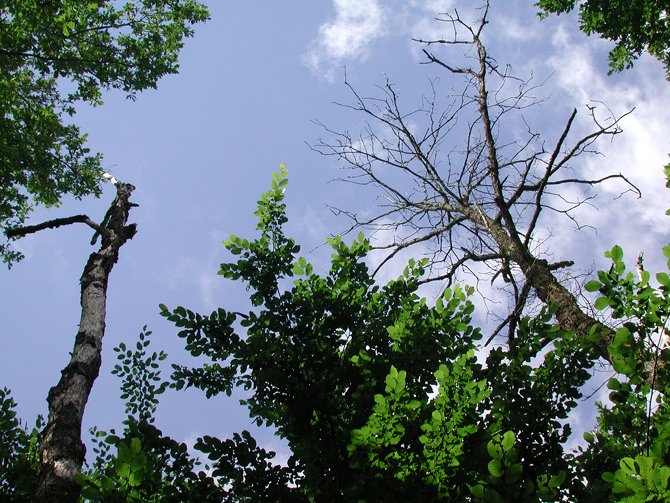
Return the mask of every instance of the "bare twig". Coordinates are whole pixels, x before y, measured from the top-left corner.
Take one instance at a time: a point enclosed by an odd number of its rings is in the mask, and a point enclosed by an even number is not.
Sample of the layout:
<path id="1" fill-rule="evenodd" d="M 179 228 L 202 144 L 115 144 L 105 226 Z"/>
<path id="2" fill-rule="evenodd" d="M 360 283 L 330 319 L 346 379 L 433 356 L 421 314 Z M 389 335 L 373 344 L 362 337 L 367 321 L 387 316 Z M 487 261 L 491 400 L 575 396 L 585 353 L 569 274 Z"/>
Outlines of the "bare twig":
<path id="1" fill-rule="evenodd" d="M 421 281 L 445 281 L 450 283 L 475 262 L 484 263 L 492 281 L 503 280 L 502 288 L 515 298 L 513 311 L 493 333 L 494 337 L 508 325 L 510 339 L 531 297 L 551 306 L 561 327 L 586 341 L 592 341 L 589 331 L 596 325 L 601 335 L 594 348 L 605 360 L 612 331 L 582 309 L 568 287 L 556 277 L 556 270 L 574 266 L 571 260 L 547 261 L 538 250 L 538 229 L 546 224 L 545 209 L 569 218 L 579 228 L 585 227 L 577 220 L 577 209 L 594 204 L 595 194 L 582 193 L 606 183 L 623 183 L 622 193 L 641 194 L 633 182 L 619 172 L 596 177 L 583 177 L 573 166 L 583 155 L 597 153 L 598 141 L 620 135 L 622 115 L 599 116 L 602 104 L 586 106 L 590 128 L 582 137 L 576 137 L 578 110 L 571 110 L 555 141 L 547 141 L 529 126 L 523 111 L 539 102 L 532 95 L 533 83 L 511 76 L 508 67 L 501 67 L 489 54 L 480 36 L 487 20 L 489 2 L 485 1 L 479 22 L 468 24 L 455 12 L 442 18 L 453 29 L 453 36 L 434 40 L 417 39 L 429 64 L 437 65 L 461 83 L 445 101 L 431 82 L 432 95 L 422 97 L 420 105 L 403 112 L 400 94 L 388 80 L 380 88 L 383 94 L 376 98 L 364 98 L 346 81 L 354 102 L 346 107 L 363 114 L 368 122 L 358 137 L 324 128 L 336 140 L 318 142 L 313 148 L 323 154 L 335 156 L 354 172 L 344 180 L 378 189 L 383 204 L 378 212 L 361 219 L 355 211 L 341 211 L 353 219 L 352 230 L 361 227 L 384 232 L 388 240 L 375 246 L 389 251 L 376 270 L 388 264 L 400 251 L 416 246 L 429 247 L 430 258 L 429 275 Z M 453 63 L 438 49 L 466 48 L 466 62 Z M 525 126 L 526 135 L 510 136 L 521 125 Z M 575 188 L 576 195 L 566 195 L 568 187 Z"/>

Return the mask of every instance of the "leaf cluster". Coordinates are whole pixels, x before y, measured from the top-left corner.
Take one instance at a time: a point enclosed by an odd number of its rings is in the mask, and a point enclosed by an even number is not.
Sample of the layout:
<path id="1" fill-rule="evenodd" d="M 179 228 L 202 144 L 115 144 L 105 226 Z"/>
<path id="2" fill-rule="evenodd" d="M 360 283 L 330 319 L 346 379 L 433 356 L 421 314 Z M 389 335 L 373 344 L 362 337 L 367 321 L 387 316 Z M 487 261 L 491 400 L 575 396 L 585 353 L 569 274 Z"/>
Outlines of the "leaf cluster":
<path id="1" fill-rule="evenodd" d="M 362 234 L 348 246 L 339 237 L 328 240 L 333 250 L 330 268 L 325 275 L 318 275 L 291 238 L 284 236 L 286 171 L 283 167 L 274 177 L 271 189 L 258 201 L 259 236 L 252 240 L 232 237 L 224 244 L 238 260 L 221 265 L 221 275 L 247 284 L 251 305 L 248 313 L 229 312 L 221 308 L 206 316 L 181 307 L 161 306 L 162 315 L 177 325 L 191 355 L 206 359 L 195 367 L 174 366 L 173 378 L 178 388 L 194 386 L 212 397 L 241 388 L 247 396 L 242 401 L 257 424 L 274 428 L 279 437 L 286 440 L 292 453 L 286 466 L 274 465 L 247 431 L 224 441 L 205 436 L 198 444 L 209 456 L 228 486 L 239 488 L 236 497 L 261 500 L 269 494 L 282 494 L 283 500 L 414 501 L 559 501 L 570 494 L 574 473 L 573 459 L 564 446 L 571 432 L 568 420 L 597 357 L 593 349 L 554 324 L 551 309 L 534 318 L 521 318 L 510 347 L 493 349 L 483 363 L 477 353 L 480 330 L 472 326 L 471 288 L 449 287 L 431 304 L 417 292 L 427 261 L 410 260 L 401 277 L 382 286 L 376 283 L 365 262 L 370 246 Z"/>
<path id="2" fill-rule="evenodd" d="M 153 422 L 158 402 L 158 395 L 162 394 L 168 386 L 168 382 L 161 382 L 160 376 L 159 363 L 168 357 L 164 351 L 154 352 L 147 356 L 147 349 L 150 344 L 150 337 L 152 333 L 144 326 L 135 345 L 135 350 L 129 349 L 125 343 L 121 343 L 113 350 L 118 353 L 117 358 L 120 362 L 114 366 L 112 373 L 122 379 L 121 390 L 121 398 L 126 400 L 126 413 L 140 423 L 145 422 L 149 423 Z"/>
<path id="3" fill-rule="evenodd" d="M 540 16 L 545 17 L 552 13 L 559 14 L 568 12 L 579 6 L 580 27 L 588 35 L 596 33 L 605 39 L 615 42 L 615 47 L 609 52 L 610 73 L 620 71 L 632 67 L 635 60 L 641 56 L 643 52 L 647 52 L 662 62 L 666 70 L 666 75 L 670 80 L 670 21 L 668 17 L 668 7 L 666 2 L 655 0 L 540 0 L 536 4 L 540 9 Z"/>
<path id="4" fill-rule="evenodd" d="M 609 348 L 613 367 L 617 374 L 606 382 L 612 407 L 599 406 L 598 428 L 584 435 L 589 447 L 581 450 L 576 459 L 577 472 L 588 482 L 576 492 L 591 502 L 610 494 L 622 501 L 670 501 L 669 467 L 670 411 L 667 399 L 669 390 L 667 364 L 669 353 L 667 342 L 667 326 L 670 313 L 670 279 L 667 273 L 659 272 L 655 276 L 658 286 L 651 285 L 651 273 L 640 269 L 638 278 L 626 269 L 623 251 L 618 245 L 604 254 L 613 261 L 609 272 L 599 271 L 597 280 L 588 281 L 586 290 L 601 293 L 595 304 L 598 309 L 610 309 L 613 317 L 622 323 L 615 333 Z M 670 266 L 670 246 L 666 246 L 663 250 Z"/>
<path id="5" fill-rule="evenodd" d="M 0 180 L 0 226 L 7 229 L 21 225 L 33 205 L 56 206 L 65 193 L 78 197 L 99 193 L 102 171 L 100 154 L 92 153 L 86 145 L 86 136 L 72 121 L 78 103 L 83 102 L 94 106 L 102 103 L 103 91 L 117 88 L 132 99 L 143 89 L 155 88 L 160 77 L 178 72 L 177 58 L 185 38 L 193 34 L 192 26 L 207 19 L 207 9 L 195 0 L 130 0 L 122 2 L 109 2 L 101 0 L 67 0 L 55 2 L 43 2 L 35 0 L 18 0 L 0 4 Z M 20 254 L 0 243 L 0 254 L 9 264 L 20 258 Z"/>
<path id="6" fill-rule="evenodd" d="M 38 418 L 33 428 L 29 429 L 22 425 L 16 414 L 16 404 L 7 388 L 1 388 L 0 393 L 0 500 L 8 502 L 22 502 L 28 500 L 34 485 L 39 465 L 39 452 L 37 447 L 40 429 L 45 425 L 42 418 Z"/>
<path id="7" fill-rule="evenodd" d="M 126 401 L 127 418 L 120 436 L 113 429 L 108 432 L 93 427 L 91 431 L 95 458 L 91 467 L 77 479 L 82 487 L 82 501 L 113 503 L 185 502 L 190 501 L 221 502 L 225 491 L 199 467 L 199 462 L 190 455 L 186 445 L 166 436 L 154 425 L 158 396 L 163 393 L 168 384 L 160 378 L 160 363 L 167 357 L 163 351 L 148 353 L 152 333 L 144 326 L 133 349 L 129 349 L 124 342 L 115 347 L 120 362 L 112 372 L 122 379 L 121 395 Z"/>

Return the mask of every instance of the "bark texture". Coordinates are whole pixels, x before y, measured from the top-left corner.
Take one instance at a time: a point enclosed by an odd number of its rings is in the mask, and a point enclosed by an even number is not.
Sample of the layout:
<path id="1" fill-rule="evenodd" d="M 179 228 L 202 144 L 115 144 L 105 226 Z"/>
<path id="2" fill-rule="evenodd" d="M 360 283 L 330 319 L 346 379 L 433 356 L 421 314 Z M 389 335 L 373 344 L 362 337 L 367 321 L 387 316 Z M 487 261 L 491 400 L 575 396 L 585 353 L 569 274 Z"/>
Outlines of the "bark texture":
<path id="1" fill-rule="evenodd" d="M 504 226 L 500 223 L 483 215 L 478 215 L 474 212 L 470 212 L 471 218 L 480 220 L 480 225 L 486 227 L 504 257 L 518 266 L 525 278 L 528 286 L 534 290 L 538 298 L 545 304 L 553 307 L 558 324 L 565 330 L 573 332 L 576 336 L 584 340 L 589 340 L 591 331 L 594 326 L 599 328 L 599 339 L 592 341 L 594 349 L 599 356 L 609 361 L 609 354 L 608 349 L 613 333 L 611 329 L 585 313 L 582 309 L 574 296 L 556 277 L 552 269 L 552 265 L 545 260 L 534 255 L 519 239 L 515 239 L 507 233 Z M 520 309 L 516 317 L 521 313 Z"/>
<path id="2" fill-rule="evenodd" d="M 120 247 L 136 233 L 136 224 L 127 225 L 129 210 L 135 205 L 128 200 L 134 188 L 131 184 L 118 183 L 116 197 L 99 227 L 97 225 L 93 243 L 101 235 L 102 241 L 99 250 L 91 254 L 81 277 L 81 319 L 70 361 L 62 371 L 60 382 L 49 391 L 48 398 L 49 415 L 46 427 L 42 433 L 40 446 L 41 462 L 36 488 L 32 498 L 33 502 L 73 503 L 78 501 L 80 490 L 74 478 L 80 472 L 85 456 L 85 447 L 81 439 L 82 418 L 89 395 L 101 365 L 102 342 L 105 330 L 106 299 L 109 276 L 118 259 Z"/>

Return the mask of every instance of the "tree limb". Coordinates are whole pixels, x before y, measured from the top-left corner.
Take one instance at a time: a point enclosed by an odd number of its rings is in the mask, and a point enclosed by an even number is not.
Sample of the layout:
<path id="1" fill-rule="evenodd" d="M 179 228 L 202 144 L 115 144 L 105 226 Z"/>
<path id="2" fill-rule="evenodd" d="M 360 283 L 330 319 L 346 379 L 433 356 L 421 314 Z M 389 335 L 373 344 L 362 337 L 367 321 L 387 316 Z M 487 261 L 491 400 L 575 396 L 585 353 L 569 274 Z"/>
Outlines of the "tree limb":
<path id="1" fill-rule="evenodd" d="M 69 217 L 54 219 L 36 225 L 13 228 L 5 231 L 6 236 L 11 239 L 16 239 L 46 229 L 58 228 L 59 227 L 76 223 L 83 223 L 94 229 L 97 233 L 104 234 L 107 230 L 93 221 L 86 215 L 81 214 Z"/>

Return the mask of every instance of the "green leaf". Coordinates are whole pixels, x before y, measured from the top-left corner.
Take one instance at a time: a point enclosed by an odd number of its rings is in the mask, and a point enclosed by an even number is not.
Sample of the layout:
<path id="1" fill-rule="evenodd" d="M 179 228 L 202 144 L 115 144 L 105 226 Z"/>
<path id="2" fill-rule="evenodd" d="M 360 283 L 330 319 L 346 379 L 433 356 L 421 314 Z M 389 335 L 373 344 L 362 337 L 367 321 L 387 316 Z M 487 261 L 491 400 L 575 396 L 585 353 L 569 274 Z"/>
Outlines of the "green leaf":
<path id="1" fill-rule="evenodd" d="M 492 459 L 488 464 L 488 470 L 489 472 L 492 476 L 497 478 L 502 477 L 503 473 L 503 467 L 501 462 L 497 459 Z"/>
<path id="2" fill-rule="evenodd" d="M 631 474 L 636 474 L 637 472 L 635 468 L 635 460 L 629 457 L 624 457 L 619 461 L 620 468 L 624 473 Z"/>
<path id="3" fill-rule="evenodd" d="M 616 346 L 620 346 L 632 343 L 633 341 L 633 336 L 629 330 L 625 327 L 621 327 L 616 330 L 612 345 Z"/>
<path id="4" fill-rule="evenodd" d="M 551 477 L 547 485 L 551 488 L 557 488 L 561 486 L 564 482 L 566 478 L 566 473 L 565 471 L 561 471 L 560 473 Z"/>
<path id="5" fill-rule="evenodd" d="M 144 479 L 141 472 L 132 471 L 129 475 L 127 481 L 128 479 L 128 485 L 131 487 L 135 487 L 140 486 Z"/>
<path id="6" fill-rule="evenodd" d="M 123 479 L 127 479 L 130 474 L 130 465 L 127 463 L 117 463 L 115 467 L 115 471 L 119 478 Z"/>
<path id="7" fill-rule="evenodd" d="M 509 451 L 512 447 L 514 445 L 515 437 L 514 433 L 511 431 L 506 431 L 503 436 L 502 443 L 502 447 L 505 452 Z"/>
<path id="8" fill-rule="evenodd" d="M 595 280 L 590 280 L 592 281 L 588 281 L 585 285 L 585 289 L 589 292 L 594 292 L 599 291 L 602 286 L 602 285 L 599 281 Z"/>
<path id="9" fill-rule="evenodd" d="M 475 498 L 482 499 L 484 498 L 485 491 L 484 486 L 480 485 L 482 484 L 478 484 L 470 488 L 471 493 Z"/>
<path id="10" fill-rule="evenodd" d="M 490 456 L 495 459 L 502 459 L 503 456 L 501 447 L 498 444 L 491 440 L 487 444 L 487 451 Z"/>
<path id="11" fill-rule="evenodd" d="M 520 480 L 521 476 L 523 472 L 523 467 L 521 463 L 515 463 L 508 467 L 506 474 L 506 478 L 509 483 L 514 483 Z"/>
<path id="12" fill-rule="evenodd" d="M 611 304 L 611 300 L 606 297 L 600 297 L 595 301 L 594 306 L 596 310 L 602 310 L 610 306 Z"/>
<path id="13" fill-rule="evenodd" d="M 659 283 L 664 286 L 670 286 L 670 277 L 667 273 L 661 272 L 660 272 L 656 274 L 656 278 Z"/>
<path id="14" fill-rule="evenodd" d="M 617 245 L 615 245 L 612 249 L 610 253 L 610 256 L 613 261 L 613 262 L 617 263 L 622 261 L 624 256 L 623 251 L 621 247 Z"/>

